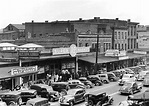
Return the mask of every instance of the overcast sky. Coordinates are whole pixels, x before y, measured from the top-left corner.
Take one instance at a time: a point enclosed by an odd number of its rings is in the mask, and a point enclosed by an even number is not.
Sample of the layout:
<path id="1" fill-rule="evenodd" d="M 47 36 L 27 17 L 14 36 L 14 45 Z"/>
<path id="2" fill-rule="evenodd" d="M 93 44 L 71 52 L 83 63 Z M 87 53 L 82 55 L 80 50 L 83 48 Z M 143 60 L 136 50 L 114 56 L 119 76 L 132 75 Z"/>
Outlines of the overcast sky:
<path id="1" fill-rule="evenodd" d="M 73 20 L 81 18 L 86 19 L 91 19 L 94 17 L 106 18 L 113 19 L 118 18 L 121 20 L 125 20 L 130 19 L 134 22 L 138 22 L 143 25 L 149 25 L 149 0 L 0 0 L 0 14 L 1 12 L 0 19 L 0 29 L 5 27 L 9 24 L 19 24 L 27 22 L 31 22 L 33 20 L 36 22 L 43 22 L 46 20 L 50 21 L 61 20 Z"/>

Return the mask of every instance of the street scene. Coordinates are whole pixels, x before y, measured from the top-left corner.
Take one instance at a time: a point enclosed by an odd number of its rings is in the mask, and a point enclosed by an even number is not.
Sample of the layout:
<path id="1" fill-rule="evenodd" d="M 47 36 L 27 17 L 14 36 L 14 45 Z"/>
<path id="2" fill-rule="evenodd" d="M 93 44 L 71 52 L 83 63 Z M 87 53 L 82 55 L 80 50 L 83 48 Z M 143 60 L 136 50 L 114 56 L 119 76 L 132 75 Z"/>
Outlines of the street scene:
<path id="1" fill-rule="evenodd" d="M 0 20 L 0 106 L 149 106 L 149 35 L 148 12 L 149 8 L 147 0 L 121 0 L 42 0 L 2 0 L 0 8 L 1 17 Z"/>

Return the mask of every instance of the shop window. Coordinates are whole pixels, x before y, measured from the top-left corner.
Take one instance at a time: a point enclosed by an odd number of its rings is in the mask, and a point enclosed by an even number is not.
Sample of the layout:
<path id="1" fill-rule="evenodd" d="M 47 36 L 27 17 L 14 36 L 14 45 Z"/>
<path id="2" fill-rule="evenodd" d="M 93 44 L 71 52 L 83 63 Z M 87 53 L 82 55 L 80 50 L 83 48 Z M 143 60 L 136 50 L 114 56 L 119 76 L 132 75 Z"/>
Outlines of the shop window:
<path id="1" fill-rule="evenodd" d="M 90 45 L 88 44 L 87 42 L 85 45 L 86 47 Z"/>

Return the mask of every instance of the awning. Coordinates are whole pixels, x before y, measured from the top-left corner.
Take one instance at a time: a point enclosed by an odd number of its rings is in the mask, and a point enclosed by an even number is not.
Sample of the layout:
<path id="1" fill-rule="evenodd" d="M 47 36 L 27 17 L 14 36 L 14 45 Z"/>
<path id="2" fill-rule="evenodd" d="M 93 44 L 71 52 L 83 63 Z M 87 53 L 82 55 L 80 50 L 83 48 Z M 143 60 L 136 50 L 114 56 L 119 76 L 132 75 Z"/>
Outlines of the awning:
<path id="1" fill-rule="evenodd" d="M 131 53 L 127 53 L 127 56 L 129 56 L 129 59 L 137 58 L 144 57 L 146 55 L 142 54 Z"/>
<path id="2" fill-rule="evenodd" d="M 118 61 L 118 58 L 114 57 L 113 57 L 99 56 L 98 59 L 98 63 L 106 63 L 111 62 Z M 88 56 L 86 57 L 79 57 L 79 60 L 88 61 L 86 62 L 95 63 L 96 61 L 96 57 L 94 56 Z"/>
<path id="3" fill-rule="evenodd" d="M 23 76 L 36 73 L 39 71 L 34 72 L 36 71 L 32 72 L 31 71 L 27 73 L 23 73 L 16 75 L 11 75 L 11 70 L 14 69 L 22 68 L 18 66 L 13 66 L 11 67 L 4 67 L 0 68 L 0 80 L 5 79 L 16 77 Z"/>

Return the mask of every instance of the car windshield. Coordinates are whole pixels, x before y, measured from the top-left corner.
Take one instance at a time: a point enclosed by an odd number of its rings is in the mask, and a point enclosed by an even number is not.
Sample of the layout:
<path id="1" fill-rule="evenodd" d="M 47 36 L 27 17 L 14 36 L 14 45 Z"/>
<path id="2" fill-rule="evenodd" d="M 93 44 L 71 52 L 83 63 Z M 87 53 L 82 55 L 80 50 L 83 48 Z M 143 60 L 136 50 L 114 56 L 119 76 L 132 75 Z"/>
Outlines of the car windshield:
<path id="1" fill-rule="evenodd" d="M 123 78 L 125 79 L 126 78 L 130 78 L 130 76 L 128 75 L 124 75 Z"/>
<path id="2" fill-rule="evenodd" d="M 132 86 L 132 83 L 125 83 L 124 86 L 130 86 L 128 87 Z"/>
<path id="3" fill-rule="evenodd" d="M 76 92 L 73 90 L 68 90 L 67 93 L 67 95 L 75 95 Z"/>

